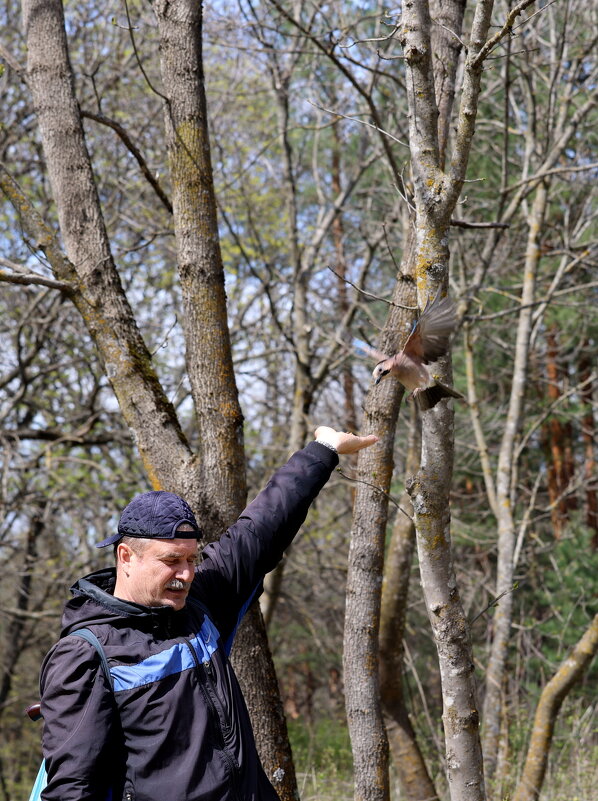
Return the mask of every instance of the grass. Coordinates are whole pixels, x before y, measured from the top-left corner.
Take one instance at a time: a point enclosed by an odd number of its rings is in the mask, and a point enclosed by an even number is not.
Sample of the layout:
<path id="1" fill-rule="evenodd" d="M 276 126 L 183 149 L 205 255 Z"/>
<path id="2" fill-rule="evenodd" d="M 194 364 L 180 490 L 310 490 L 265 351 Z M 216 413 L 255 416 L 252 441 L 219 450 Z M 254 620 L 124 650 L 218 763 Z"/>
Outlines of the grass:
<path id="1" fill-rule="evenodd" d="M 289 731 L 297 773 L 297 779 L 301 801 L 353 801 L 353 777 L 350 741 L 345 722 L 326 718 L 309 726 L 297 720 L 289 720 Z M 549 759 L 547 771 L 539 801 L 598 801 L 598 744 L 597 705 L 574 704 L 558 721 Z M 527 735 L 525 730 L 530 723 L 529 718 L 517 731 L 511 733 L 511 745 L 516 747 L 509 753 L 506 763 L 506 772 L 499 786 L 492 787 L 488 797 L 496 801 L 510 801 L 524 764 Z M 439 759 L 436 764 L 430 766 L 443 801 L 449 801 Z M 401 796 L 391 771 L 391 801 L 401 801 Z"/>

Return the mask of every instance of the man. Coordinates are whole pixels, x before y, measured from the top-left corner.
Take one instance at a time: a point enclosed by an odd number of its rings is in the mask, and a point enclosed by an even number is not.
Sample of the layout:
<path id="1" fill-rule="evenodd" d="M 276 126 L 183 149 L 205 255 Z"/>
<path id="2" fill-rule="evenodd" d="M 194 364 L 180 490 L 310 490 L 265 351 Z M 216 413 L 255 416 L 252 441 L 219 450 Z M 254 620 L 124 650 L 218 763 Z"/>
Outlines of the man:
<path id="1" fill-rule="evenodd" d="M 172 492 L 149 492 L 135 497 L 122 513 L 117 532 L 97 547 L 115 546 L 116 569 L 99 570 L 80 580 L 70 589 L 74 597 L 65 605 L 61 638 L 43 662 L 41 674 L 42 711 L 44 718 L 43 748 L 49 782 L 42 794 L 43 801 L 118 801 L 276 801 L 278 797 L 259 763 L 247 710 L 228 658 L 233 636 L 244 611 L 259 592 L 264 574 L 274 568 L 302 524 L 310 506 L 338 462 L 337 454 L 352 453 L 377 442 L 376 436 L 360 437 L 322 426 L 316 430 L 316 440 L 292 456 L 217 543 L 208 544 L 197 564 L 199 527 L 189 506 Z M 108 680 L 93 644 L 68 633 L 88 626 L 101 642 L 111 672 Z"/>

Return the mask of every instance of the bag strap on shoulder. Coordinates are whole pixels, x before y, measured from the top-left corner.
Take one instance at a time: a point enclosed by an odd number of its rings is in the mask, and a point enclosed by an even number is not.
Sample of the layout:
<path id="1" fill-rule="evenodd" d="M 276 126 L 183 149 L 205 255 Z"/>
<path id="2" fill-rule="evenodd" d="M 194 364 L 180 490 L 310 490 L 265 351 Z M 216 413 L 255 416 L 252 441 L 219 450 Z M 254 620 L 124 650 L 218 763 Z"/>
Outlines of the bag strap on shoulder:
<path id="1" fill-rule="evenodd" d="M 66 636 L 77 636 L 89 642 L 95 649 L 99 656 L 102 669 L 110 687 L 113 691 L 113 683 L 108 662 L 102 646 L 95 634 L 88 628 L 84 627 L 71 632 Z"/>

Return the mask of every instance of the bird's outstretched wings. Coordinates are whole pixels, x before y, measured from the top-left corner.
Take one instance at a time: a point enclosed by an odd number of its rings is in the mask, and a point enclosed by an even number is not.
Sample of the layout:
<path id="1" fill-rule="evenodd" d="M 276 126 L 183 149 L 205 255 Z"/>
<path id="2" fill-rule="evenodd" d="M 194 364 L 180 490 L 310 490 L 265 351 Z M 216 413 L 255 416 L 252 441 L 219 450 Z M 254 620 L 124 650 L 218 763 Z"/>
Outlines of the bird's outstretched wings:
<path id="1" fill-rule="evenodd" d="M 435 360 L 447 352 L 450 342 L 450 338 L 456 327 L 457 321 L 454 304 L 449 297 L 440 298 L 440 289 L 433 301 L 428 300 L 422 313 L 405 344 L 403 352 L 413 359 L 428 363 Z"/>

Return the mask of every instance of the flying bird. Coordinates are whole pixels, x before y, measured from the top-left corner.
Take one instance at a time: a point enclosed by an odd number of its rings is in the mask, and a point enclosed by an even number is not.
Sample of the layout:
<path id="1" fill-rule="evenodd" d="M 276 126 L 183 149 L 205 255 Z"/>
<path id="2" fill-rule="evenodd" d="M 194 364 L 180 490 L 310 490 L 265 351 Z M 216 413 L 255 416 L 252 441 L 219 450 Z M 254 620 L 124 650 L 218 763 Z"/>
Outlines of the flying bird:
<path id="1" fill-rule="evenodd" d="M 427 364 L 435 361 L 449 350 L 450 338 L 457 325 L 455 306 L 448 297 L 440 298 L 440 289 L 433 301 L 428 300 L 420 318 L 416 321 L 402 350 L 393 356 L 388 356 L 367 347 L 368 354 L 379 360 L 372 373 L 376 384 L 389 374 L 395 376 L 410 392 L 421 411 L 433 408 L 444 397 L 464 399 L 462 394 L 435 378 Z"/>

